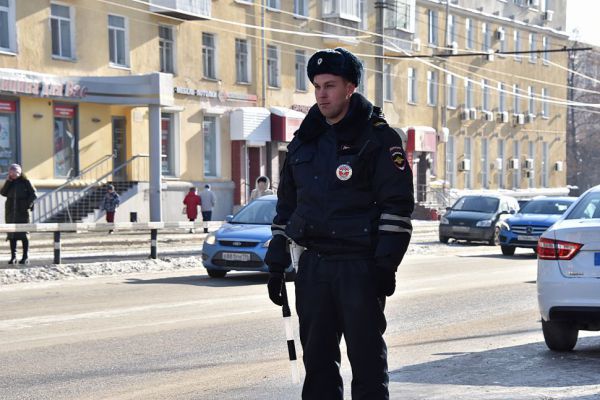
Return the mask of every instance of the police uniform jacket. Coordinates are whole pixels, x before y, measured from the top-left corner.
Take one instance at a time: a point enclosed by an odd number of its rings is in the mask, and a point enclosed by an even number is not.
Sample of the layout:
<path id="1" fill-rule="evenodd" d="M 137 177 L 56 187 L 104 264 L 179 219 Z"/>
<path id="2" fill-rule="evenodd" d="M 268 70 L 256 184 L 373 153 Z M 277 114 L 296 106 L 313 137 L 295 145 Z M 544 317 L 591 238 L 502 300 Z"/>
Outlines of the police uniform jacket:
<path id="1" fill-rule="evenodd" d="M 290 262 L 287 244 L 288 237 L 303 246 L 325 255 L 353 257 L 360 256 L 375 257 L 378 265 L 395 270 L 399 264 L 407 248 L 412 231 L 411 216 L 414 206 L 412 173 L 404 153 L 399 135 L 389 127 L 376 108 L 360 94 L 354 93 L 351 98 L 349 110 L 344 119 L 333 125 L 328 124 L 315 103 L 310 110 L 288 147 L 287 157 L 281 172 L 276 213 L 272 227 L 273 236 L 266 257 L 271 272 L 282 272 Z"/>

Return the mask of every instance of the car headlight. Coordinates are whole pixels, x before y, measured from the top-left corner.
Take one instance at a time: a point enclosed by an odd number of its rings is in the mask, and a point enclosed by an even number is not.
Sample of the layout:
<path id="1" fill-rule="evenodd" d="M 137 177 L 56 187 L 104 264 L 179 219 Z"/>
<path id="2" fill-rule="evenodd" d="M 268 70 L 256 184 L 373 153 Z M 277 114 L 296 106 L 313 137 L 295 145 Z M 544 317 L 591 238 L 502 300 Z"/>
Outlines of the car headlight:
<path id="1" fill-rule="evenodd" d="M 206 244 L 213 245 L 216 243 L 216 237 L 214 233 L 210 233 L 206 238 L 205 241 Z"/>
<path id="2" fill-rule="evenodd" d="M 490 227 L 493 221 L 491 220 L 480 220 L 482 221 L 478 221 L 476 224 L 477 227 Z"/>
<path id="3" fill-rule="evenodd" d="M 449 224 L 449 220 L 445 217 L 443 215 L 440 219 L 440 224 Z"/>
<path id="4" fill-rule="evenodd" d="M 262 246 L 263 247 L 268 248 L 271 241 L 271 239 L 267 240 Z"/>

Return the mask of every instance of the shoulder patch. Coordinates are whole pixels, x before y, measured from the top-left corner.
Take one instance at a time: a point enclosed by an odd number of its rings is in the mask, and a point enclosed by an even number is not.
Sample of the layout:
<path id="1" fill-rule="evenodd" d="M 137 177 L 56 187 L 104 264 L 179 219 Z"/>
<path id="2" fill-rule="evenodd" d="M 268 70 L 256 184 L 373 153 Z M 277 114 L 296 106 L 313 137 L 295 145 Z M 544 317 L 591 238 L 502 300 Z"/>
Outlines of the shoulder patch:
<path id="1" fill-rule="evenodd" d="M 406 167 L 406 156 L 402 147 L 398 146 L 394 146 L 389 148 L 391 158 L 393 163 L 399 170 L 404 171 Z"/>

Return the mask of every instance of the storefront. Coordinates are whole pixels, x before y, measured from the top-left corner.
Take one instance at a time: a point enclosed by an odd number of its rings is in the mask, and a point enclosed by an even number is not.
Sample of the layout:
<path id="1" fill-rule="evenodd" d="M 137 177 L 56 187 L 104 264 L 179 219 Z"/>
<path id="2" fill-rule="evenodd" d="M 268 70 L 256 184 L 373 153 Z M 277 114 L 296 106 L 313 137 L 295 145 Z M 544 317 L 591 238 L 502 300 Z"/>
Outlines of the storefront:
<path id="1" fill-rule="evenodd" d="M 435 169 L 435 154 L 437 147 L 437 137 L 435 128 L 424 126 L 412 126 L 401 129 L 406 135 L 406 152 L 408 163 L 412 166 L 415 185 L 416 200 L 420 202 L 426 201 L 427 193 L 427 189 L 431 176 L 431 171 Z"/>
<path id="2" fill-rule="evenodd" d="M 269 168 L 273 186 L 276 188 L 279 182 L 279 173 L 287 155 L 287 146 L 292 140 L 296 131 L 298 130 L 306 114 L 298 110 L 282 107 L 271 106 L 270 108 L 271 114 L 271 131 L 270 158 L 269 156 L 270 163 Z M 308 106 L 305 110 L 308 111 Z"/>

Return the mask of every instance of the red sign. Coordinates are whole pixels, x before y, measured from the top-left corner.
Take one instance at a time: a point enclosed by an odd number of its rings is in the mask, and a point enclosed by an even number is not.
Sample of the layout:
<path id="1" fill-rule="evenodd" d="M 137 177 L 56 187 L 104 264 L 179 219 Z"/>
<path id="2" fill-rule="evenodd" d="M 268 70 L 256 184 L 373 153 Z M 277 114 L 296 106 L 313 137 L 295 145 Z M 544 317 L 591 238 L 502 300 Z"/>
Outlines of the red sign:
<path id="1" fill-rule="evenodd" d="M 0 112 L 9 112 L 11 113 L 16 112 L 16 102 L 14 101 L 6 101 L 0 100 Z"/>
<path id="2" fill-rule="evenodd" d="M 60 118 L 67 118 L 71 119 L 75 117 L 75 106 L 59 105 L 61 106 L 55 105 L 54 108 L 54 116 Z"/>

